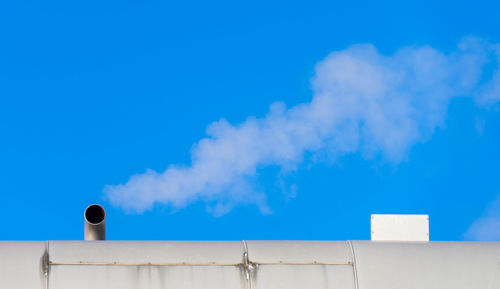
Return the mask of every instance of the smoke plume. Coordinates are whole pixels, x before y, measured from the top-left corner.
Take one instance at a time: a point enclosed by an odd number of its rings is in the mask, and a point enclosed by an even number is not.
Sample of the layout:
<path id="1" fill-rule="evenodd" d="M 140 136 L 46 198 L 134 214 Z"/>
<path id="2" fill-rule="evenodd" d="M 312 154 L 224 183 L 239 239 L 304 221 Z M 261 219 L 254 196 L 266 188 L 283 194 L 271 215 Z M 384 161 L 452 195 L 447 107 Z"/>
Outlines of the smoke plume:
<path id="1" fill-rule="evenodd" d="M 271 105 L 268 114 L 262 118 L 250 117 L 240 124 L 232 124 L 223 119 L 208 125 L 207 136 L 195 144 L 191 152 L 191 163 L 187 166 L 172 165 L 164 172 L 149 171 L 132 176 L 125 184 L 105 186 L 104 192 L 111 203 L 124 209 L 139 212 L 150 209 L 157 203 L 179 209 L 198 199 L 217 203 L 212 212 L 219 216 L 238 204 L 255 203 L 264 213 L 268 211 L 265 193 L 256 191 L 254 180 L 257 172 L 265 166 L 279 166 L 284 173 L 295 170 L 302 163 L 318 155 L 327 155 L 335 158 L 348 154 L 357 153 L 366 159 L 380 157 L 392 163 L 404 161 L 408 150 L 413 144 L 427 140 L 437 128 L 444 124 L 449 103 L 453 97 L 472 97 L 481 107 L 490 107 L 500 100 L 500 46 L 477 38 L 465 38 L 452 53 L 444 53 L 429 46 L 413 46 L 401 48 L 390 56 L 381 55 L 371 44 L 354 45 L 342 51 L 335 51 L 317 64 L 312 82 L 313 96 L 310 102 L 287 108 L 284 103 L 278 102 Z"/>
<path id="2" fill-rule="evenodd" d="M 466 240 L 477 241 L 500 241 L 500 194 L 495 201 L 487 207 L 482 217 L 474 221 L 465 233 L 464 236 Z"/>

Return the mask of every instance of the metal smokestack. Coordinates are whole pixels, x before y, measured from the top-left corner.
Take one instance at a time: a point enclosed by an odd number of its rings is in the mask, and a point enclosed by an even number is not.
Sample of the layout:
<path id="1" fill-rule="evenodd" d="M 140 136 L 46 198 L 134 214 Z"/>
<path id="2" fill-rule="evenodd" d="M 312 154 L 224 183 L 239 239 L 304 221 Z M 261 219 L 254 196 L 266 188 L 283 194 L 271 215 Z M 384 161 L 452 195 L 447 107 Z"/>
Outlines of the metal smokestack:
<path id="1" fill-rule="evenodd" d="M 84 240 L 105 240 L 105 217 L 106 213 L 103 207 L 97 204 L 92 204 L 86 208 L 84 215 L 85 222 L 84 227 Z"/>

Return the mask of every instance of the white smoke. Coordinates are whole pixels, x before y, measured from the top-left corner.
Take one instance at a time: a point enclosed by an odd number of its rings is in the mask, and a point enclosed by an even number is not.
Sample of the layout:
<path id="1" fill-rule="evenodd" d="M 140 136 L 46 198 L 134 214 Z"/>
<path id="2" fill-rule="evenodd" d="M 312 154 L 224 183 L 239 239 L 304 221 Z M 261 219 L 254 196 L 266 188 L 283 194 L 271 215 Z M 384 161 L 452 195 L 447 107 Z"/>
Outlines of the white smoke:
<path id="1" fill-rule="evenodd" d="M 105 187 L 105 193 L 111 203 L 124 209 L 139 212 L 150 209 L 156 204 L 162 204 L 177 208 L 183 207 L 192 202 L 199 200 L 218 203 L 212 212 L 219 216 L 239 203 L 256 203 L 264 213 L 268 211 L 265 193 L 256 191 L 254 183 L 257 172 L 265 166 L 279 166 L 283 172 L 293 171 L 300 164 L 312 156 L 321 154 L 336 157 L 351 153 L 359 153 L 366 158 L 381 157 L 393 163 L 403 161 L 410 146 L 429 138 L 437 127 L 442 126 L 446 117 L 448 104 L 456 96 L 474 97 L 481 106 L 491 106 L 500 99 L 500 71 L 498 67 L 500 47 L 476 38 L 467 38 L 460 43 L 456 51 L 446 54 L 428 46 L 401 48 L 392 56 L 381 55 L 373 45 L 354 45 L 342 51 L 333 52 L 317 64 L 315 76 L 312 80 L 314 93 L 311 102 L 287 108 L 284 103 L 273 103 L 266 117 L 260 118 L 250 117 L 241 124 L 233 125 L 223 119 L 208 126 L 206 138 L 200 140 L 192 149 L 190 166 L 171 166 L 161 173 L 150 170 L 142 174 L 134 175 L 124 184 Z"/>
<path id="2" fill-rule="evenodd" d="M 497 199 L 491 204 L 488 207 L 485 211 L 482 217 L 474 221 L 472 225 L 468 229 L 464 235 L 466 240 L 477 241 L 500 241 L 500 194 Z"/>

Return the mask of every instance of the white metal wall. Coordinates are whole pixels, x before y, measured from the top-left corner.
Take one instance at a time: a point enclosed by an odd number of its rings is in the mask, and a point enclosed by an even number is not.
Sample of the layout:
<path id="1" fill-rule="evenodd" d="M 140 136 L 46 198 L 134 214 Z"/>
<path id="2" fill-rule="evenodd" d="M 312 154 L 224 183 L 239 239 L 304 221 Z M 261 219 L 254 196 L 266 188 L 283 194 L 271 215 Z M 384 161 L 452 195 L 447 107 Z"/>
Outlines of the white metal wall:
<path id="1" fill-rule="evenodd" d="M 0 288 L 4 289 L 46 289 L 46 268 L 44 268 L 44 258 L 46 250 L 47 242 L 26 242 L 4 241 L 0 243 Z"/>
<path id="2" fill-rule="evenodd" d="M 368 241 L 326 242 L 281 241 L 205 242 L 140 242 L 84 241 L 14 242 L 0 242 L 0 288 L 19 289 L 132 289 L 144 288 L 157 289 L 309 289 L 500 289 L 500 243 L 460 242 L 372 242 Z"/>
<path id="3" fill-rule="evenodd" d="M 305 289 L 314 288 L 337 289 L 355 289 L 354 282 L 354 277 L 353 260 L 348 242 L 322 241 L 324 242 L 304 241 L 247 241 L 246 244 L 248 251 L 248 258 L 252 268 L 250 271 L 250 284 L 252 289 L 301 288 Z"/>
<path id="4" fill-rule="evenodd" d="M 436 242 L 402 243 L 358 241 L 354 243 L 359 286 L 360 289 L 481 289 L 500 289 L 500 243 L 462 242 Z"/>

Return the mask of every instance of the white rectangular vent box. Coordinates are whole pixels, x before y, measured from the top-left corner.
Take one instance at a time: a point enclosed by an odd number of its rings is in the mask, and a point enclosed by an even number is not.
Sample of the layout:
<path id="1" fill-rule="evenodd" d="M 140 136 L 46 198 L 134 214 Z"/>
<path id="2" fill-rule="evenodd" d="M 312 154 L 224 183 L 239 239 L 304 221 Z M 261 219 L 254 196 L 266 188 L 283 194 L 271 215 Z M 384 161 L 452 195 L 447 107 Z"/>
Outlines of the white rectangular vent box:
<path id="1" fill-rule="evenodd" d="M 371 214 L 371 241 L 429 241 L 429 215 L 398 215 L 376 214 Z"/>

